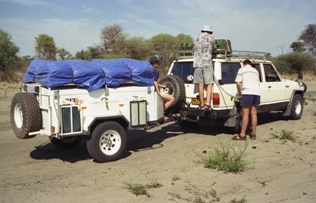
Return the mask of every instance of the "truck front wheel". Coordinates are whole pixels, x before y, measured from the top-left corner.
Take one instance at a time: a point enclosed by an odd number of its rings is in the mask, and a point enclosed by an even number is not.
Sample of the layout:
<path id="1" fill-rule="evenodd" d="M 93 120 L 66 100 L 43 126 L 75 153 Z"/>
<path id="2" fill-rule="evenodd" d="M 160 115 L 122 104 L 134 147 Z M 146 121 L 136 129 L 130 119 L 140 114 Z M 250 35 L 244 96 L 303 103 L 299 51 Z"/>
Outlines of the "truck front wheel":
<path id="1" fill-rule="evenodd" d="M 116 122 L 110 121 L 99 124 L 93 131 L 90 138 L 87 142 L 87 147 L 89 154 L 93 157 L 96 162 L 101 162 L 113 161 L 119 159 L 125 150 L 127 144 L 127 140 L 126 133 L 124 129 L 121 125 Z"/>
<path id="2" fill-rule="evenodd" d="M 290 118 L 294 120 L 297 120 L 301 118 L 303 111 L 303 106 L 304 104 L 302 96 L 298 94 L 296 94 L 293 99 L 292 102 Z"/>

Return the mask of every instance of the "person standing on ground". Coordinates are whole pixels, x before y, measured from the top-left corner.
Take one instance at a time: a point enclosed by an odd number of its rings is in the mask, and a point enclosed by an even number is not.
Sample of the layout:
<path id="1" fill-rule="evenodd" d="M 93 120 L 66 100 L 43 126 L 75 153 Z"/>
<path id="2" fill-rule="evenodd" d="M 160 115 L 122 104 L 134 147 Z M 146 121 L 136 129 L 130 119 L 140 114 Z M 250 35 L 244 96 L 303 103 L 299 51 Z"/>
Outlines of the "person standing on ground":
<path id="1" fill-rule="evenodd" d="M 216 51 L 216 47 L 215 40 L 212 35 L 213 32 L 210 26 L 205 25 L 203 29 L 201 30 L 201 34 L 196 38 L 193 44 L 194 59 L 193 63 L 194 73 L 194 78 L 193 83 L 198 85 L 200 104 L 199 109 L 204 110 L 212 110 L 211 103 L 211 98 L 214 80 L 213 77 L 212 54 L 213 51 Z M 206 104 L 204 104 L 204 89 L 206 89 Z"/>
<path id="2" fill-rule="evenodd" d="M 159 83 L 158 82 L 159 75 L 159 71 L 158 69 L 160 65 L 160 61 L 159 61 L 158 57 L 154 56 L 149 61 L 152 66 L 154 69 L 154 85 L 157 92 L 160 95 L 164 102 L 164 111 L 170 107 L 173 103 L 175 99 L 174 98 L 173 96 L 169 94 L 164 91 L 161 91 L 161 89 L 165 89 L 166 87 L 166 86 Z M 168 117 L 165 117 L 164 120 L 167 121 L 168 119 Z"/>
<path id="3" fill-rule="evenodd" d="M 238 93 L 241 97 L 240 103 L 242 107 L 242 128 L 240 134 L 232 138 L 238 140 L 246 140 L 246 132 L 249 121 L 249 114 L 251 114 L 252 130 L 250 137 L 252 139 L 256 139 L 257 117 L 257 110 L 260 103 L 260 84 L 259 73 L 256 69 L 252 67 L 252 64 L 250 60 L 247 59 L 243 61 L 242 66 L 238 71 L 235 82 L 237 87 Z"/>

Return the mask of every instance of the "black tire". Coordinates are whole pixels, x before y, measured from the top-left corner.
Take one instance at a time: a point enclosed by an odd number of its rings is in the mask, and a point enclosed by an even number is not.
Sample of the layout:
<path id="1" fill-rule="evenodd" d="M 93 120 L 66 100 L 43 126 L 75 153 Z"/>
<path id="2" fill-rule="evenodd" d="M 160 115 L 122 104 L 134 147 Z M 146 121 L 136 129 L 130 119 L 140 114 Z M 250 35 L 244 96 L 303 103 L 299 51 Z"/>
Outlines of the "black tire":
<path id="1" fill-rule="evenodd" d="M 197 122 L 193 122 L 185 120 L 181 120 L 183 121 L 179 121 L 178 123 L 182 128 L 187 129 L 193 129 L 197 127 L 199 123 Z"/>
<path id="2" fill-rule="evenodd" d="M 304 105 L 302 96 L 298 94 L 296 94 L 293 99 L 292 101 L 290 117 L 291 119 L 296 120 L 300 119 L 303 113 L 303 109 Z"/>
<path id="3" fill-rule="evenodd" d="M 52 144 L 58 148 L 61 149 L 70 149 L 76 147 L 81 142 L 82 138 L 83 137 L 74 136 L 72 137 L 65 137 L 60 139 L 54 138 L 49 138 Z"/>
<path id="4" fill-rule="evenodd" d="M 102 162 L 113 161 L 119 159 L 125 150 L 126 149 L 127 141 L 126 133 L 124 129 L 121 125 L 116 122 L 109 121 L 99 124 L 93 131 L 91 137 L 87 142 L 87 148 L 89 153 L 94 159 L 94 161 L 102 163 Z"/>
<path id="5" fill-rule="evenodd" d="M 31 93 L 18 93 L 14 95 L 14 96 L 11 103 L 10 112 L 11 125 L 14 132 L 17 137 L 21 139 L 25 139 L 34 137 L 37 135 L 29 135 L 30 132 L 40 131 L 42 124 L 42 117 L 41 112 L 38 101 L 37 100 L 35 96 Z"/>
<path id="6" fill-rule="evenodd" d="M 166 86 L 171 90 L 170 93 L 174 98 L 175 99 L 173 103 L 167 110 L 167 111 L 171 111 L 174 113 L 180 110 L 186 99 L 185 88 L 183 81 L 178 76 L 174 75 L 169 75 L 162 77 L 159 81 L 159 83 Z"/>

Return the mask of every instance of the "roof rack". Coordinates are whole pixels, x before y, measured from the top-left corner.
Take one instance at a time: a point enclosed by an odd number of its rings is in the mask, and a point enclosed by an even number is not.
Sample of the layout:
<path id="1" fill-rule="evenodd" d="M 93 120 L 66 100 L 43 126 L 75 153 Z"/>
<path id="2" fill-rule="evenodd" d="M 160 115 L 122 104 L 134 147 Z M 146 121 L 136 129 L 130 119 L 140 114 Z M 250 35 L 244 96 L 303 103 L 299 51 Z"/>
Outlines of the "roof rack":
<path id="1" fill-rule="evenodd" d="M 233 50 L 229 52 L 229 51 L 222 49 L 217 49 L 217 53 L 213 53 L 213 58 L 222 58 L 227 60 L 227 61 L 233 58 L 237 58 L 241 61 L 245 59 L 246 58 L 250 60 L 261 59 L 265 61 L 266 61 L 266 52 L 250 51 L 245 51 Z M 188 59 L 193 58 L 193 51 L 191 50 L 180 50 L 182 51 L 178 51 L 178 59 Z"/>

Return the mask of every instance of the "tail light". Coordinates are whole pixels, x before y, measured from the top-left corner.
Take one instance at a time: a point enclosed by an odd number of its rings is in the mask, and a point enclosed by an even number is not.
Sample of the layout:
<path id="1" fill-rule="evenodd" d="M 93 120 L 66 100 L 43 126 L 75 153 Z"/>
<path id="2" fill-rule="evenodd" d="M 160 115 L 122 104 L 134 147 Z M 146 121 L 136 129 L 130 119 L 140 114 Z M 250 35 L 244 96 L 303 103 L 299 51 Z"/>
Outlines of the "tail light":
<path id="1" fill-rule="evenodd" d="M 220 105 L 220 94 L 218 93 L 214 93 L 213 96 L 213 105 Z"/>

